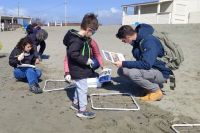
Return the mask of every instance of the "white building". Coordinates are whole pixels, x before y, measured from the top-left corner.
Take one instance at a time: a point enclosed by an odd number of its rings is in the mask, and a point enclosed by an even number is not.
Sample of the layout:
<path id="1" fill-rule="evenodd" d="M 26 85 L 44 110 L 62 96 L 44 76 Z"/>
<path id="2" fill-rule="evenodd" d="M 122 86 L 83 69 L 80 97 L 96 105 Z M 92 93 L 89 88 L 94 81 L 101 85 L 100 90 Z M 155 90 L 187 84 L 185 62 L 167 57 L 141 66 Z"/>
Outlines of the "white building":
<path id="1" fill-rule="evenodd" d="M 123 9 L 123 12 L 122 25 L 129 24 L 127 25 L 133 24 L 136 22 L 152 24 L 179 24 L 196 23 L 200 23 L 200 0 L 134 0 L 134 3 L 125 5 L 122 5 Z"/>
<path id="2" fill-rule="evenodd" d="M 26 27 L 27 25 L 31 23 L 31 17 L 22 17 L 24 16 L 20 17 L 19 16 L 15 16 L 1 15 L 0 13 L 0 27 L 2 30 L 2 25 L 4 25 L 3 28 L 3 30 L 13 30 L 22 26 L 22 27 Z"/>

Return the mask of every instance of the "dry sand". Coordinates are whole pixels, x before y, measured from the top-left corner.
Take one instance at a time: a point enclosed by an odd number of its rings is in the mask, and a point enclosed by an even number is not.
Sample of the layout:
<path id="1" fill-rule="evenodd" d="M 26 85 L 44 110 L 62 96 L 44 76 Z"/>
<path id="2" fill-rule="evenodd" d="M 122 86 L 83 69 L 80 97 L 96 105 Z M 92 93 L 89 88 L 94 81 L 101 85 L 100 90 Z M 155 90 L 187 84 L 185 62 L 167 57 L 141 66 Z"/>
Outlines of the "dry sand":
<path id="1" fill-rule="evenodd" d="M 59 91 L 48 93 L 48 92 L 38 95 L 33 94 L 28 91 L 28 87 L 26 83 L 16 81 L 13 77 L 12 73 L 12 69 L 8 64 L 8 55 L 21 37 L 25 36 L 24 32 L 20 30 L 5 32 L 0 32 L 0 40 L 4 46 L 0 53 L 0 133 L 56 133 L 72 132 L 77 133 L 152 133 L 173 132 L 170 128 L 171 125 L 175 123 L 199 123 L 200 121 L 200 67 L 200 51 L 199 53 L 200 45 L 199 39 L 200 37 L 200 25 L 153 25 L 159 31 L 164 31 L 168 32 L 170 37 L 176 42 L 180 44 L 184 52 L 185 60 L 179 70 L 175 71 L 177 81 L 177 86 L 174 90 L 170 90 L 168 83 L 164 87 L 165 95 L 162 101 L 151 103 L 144 103 L 137 100 L 141 107 L 141 111 L 96 111 L 97 117 L 91 120 L 81 120 L 75 116 L 75 112 L 68 108 L 71 104 L 70 97 L 73 91 L 72 89 L 67 91 Z M 62 42 L 64 36 L 67 30 L 75 27 L 43 27 L 48 31 L 49 36 L 46 42 L 48 44 L 45 53 L 50 59 L 44 59 L 39 66 L 43 71 L 42 82 L 39 84 L 43 87 L 45 80 L 50 78 L 53 79 L 63 79 L 63 61 L 65 53 L 65 48 Z M 131 46 L 122 44 L 119 40 L 115 38 L 115 34 L 120 26 L 104 26 L 99 28 L 99 30 L 94 37 L 98 43 L 101 49 L 124 53 L 127 59 L 131 58 Z M 100 89 L 90 89 L 88 93 L 109 92 L 128 92 L 136 94 L 136 90 L 129 81 L 117 77 L 116 68 L 109 63 L 104 63 L 113 69 L 113 85 L 109 85 L 105 86 Z"/>

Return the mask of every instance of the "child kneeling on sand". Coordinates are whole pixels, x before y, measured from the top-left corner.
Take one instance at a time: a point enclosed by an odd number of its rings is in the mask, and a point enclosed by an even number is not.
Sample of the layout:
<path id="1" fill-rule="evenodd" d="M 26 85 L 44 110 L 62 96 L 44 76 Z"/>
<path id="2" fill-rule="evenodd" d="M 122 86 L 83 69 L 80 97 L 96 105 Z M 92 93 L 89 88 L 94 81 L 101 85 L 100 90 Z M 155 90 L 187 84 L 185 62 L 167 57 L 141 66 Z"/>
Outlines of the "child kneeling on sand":
<path id="1" fill-rule="evenodd" d="M 12 51 L 9 57 L 9 65 L 13 67 L 14 67 L 13 74 L 14 72 L 14 77 L 19 80 L 25 81 L 27 80 L 30 87 L 30 91 L 36 94 L 42 93 L 42 89 L 39 87 L 38 80 L 41 76 L 42 73 L 41 70 L 40 70 L 34 66 L 37 58 L 35 54 L 34 53 L 33 44 L 30 38 L 26 37 L 25 37 L 21 39 L 20 40 L 16 46 Z"/>
<path id="2" fill-rule="evenodd" d="M 91 50 L 88 42 L 90 37 L 95 33 L 99 26 L 97 18 L 94 14 L 90 13 L 85 15 L 82 21 L 80 31 L 73 30 L 73 29 L 68 31 L 64 38 L 63 42 L 64 44 L 67 48 L 67 53 L 69 69 L 70 74 L 76 85 L 76 88 L 73 101 L 71 108 L 78 111 L 76 115 L 79 117 L 88 118 L 93 118 L 95 117 L 95 113 L 86 110 L 87 102 L 87 93 L 88 91 L 87 78 L 92 77 L 95 75 L 95 74 L 92 68 L 93 61 L 91 58 Z"/>

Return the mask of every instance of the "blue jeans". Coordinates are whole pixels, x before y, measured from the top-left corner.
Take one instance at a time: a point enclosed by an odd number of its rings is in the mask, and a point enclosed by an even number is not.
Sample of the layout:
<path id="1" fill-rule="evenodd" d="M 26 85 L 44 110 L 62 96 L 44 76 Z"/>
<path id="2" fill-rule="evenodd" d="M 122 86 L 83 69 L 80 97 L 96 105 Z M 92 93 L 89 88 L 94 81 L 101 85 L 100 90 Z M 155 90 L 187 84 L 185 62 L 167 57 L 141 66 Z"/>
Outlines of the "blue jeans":
<path id="1" fill-rule="evenodd" d="M 92 59 L 94 63 L 93 65 L 92 63 L 92 67 L 94 71 L 95 70 L 99 68 L 100 66 L 99 62 L 98 61 L 94 56 Z"/>
<path id="2" fill-rule="evenodd" d="M 38 83 L 38 79 L 41 77 L 42 73 L 40 69 L 35 68 L 31 68 L 27 67 L 28 68 L 15 68 L 13 72 L 14 73 L 14 77 L 19 80 L 27 80 L 29 85 L 30 86 L 35 84 Z"/>

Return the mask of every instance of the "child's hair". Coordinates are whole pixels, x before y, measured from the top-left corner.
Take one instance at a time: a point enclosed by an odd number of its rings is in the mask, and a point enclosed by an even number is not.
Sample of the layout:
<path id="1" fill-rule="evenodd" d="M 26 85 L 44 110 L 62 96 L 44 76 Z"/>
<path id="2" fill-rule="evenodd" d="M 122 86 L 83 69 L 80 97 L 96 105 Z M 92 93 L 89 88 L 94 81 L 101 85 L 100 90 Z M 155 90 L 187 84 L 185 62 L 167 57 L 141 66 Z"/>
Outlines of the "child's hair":
<path id="1" fill-rule="evenodd" d="M 33 23 L 32 24 L 33 28 L 39 25 L 35 22 Z"/>
<path id="2" fill-rule="evenodd" d="M 88 28 L 90 28 L 94 30 L 97 30 L 99 26 L 98 20 L 96 15 L 92 13 L 90 13 L 86 14 L 83 18 L 83 19 L 81 23 L 81 29 L 86 30 Z"/>
<path id="3" fill-rule="evenodd" d="M 137 33 L 136 32 L 132 27 L 128 25 L 123 25 L 125 26 L 121 26 L 119 29 L 117 34 L 116 35 L 117 38 L 122 39 L 127 37 L 125 36 L 129 36 L 135 34 L 133 33 Z"/>
<path id="4" fill-rule="evenodd" d="M 16 47 L 20 49 L 22 51 L 23 51 L 26 45 L 29 44 L 32 46 L 31 52 L 32 50 L 33 52 L 33 44 L 32 40 L 28 37 L 23 37 L 25 38 L 21 38 L 19 42 L 17 43 Z"/>

